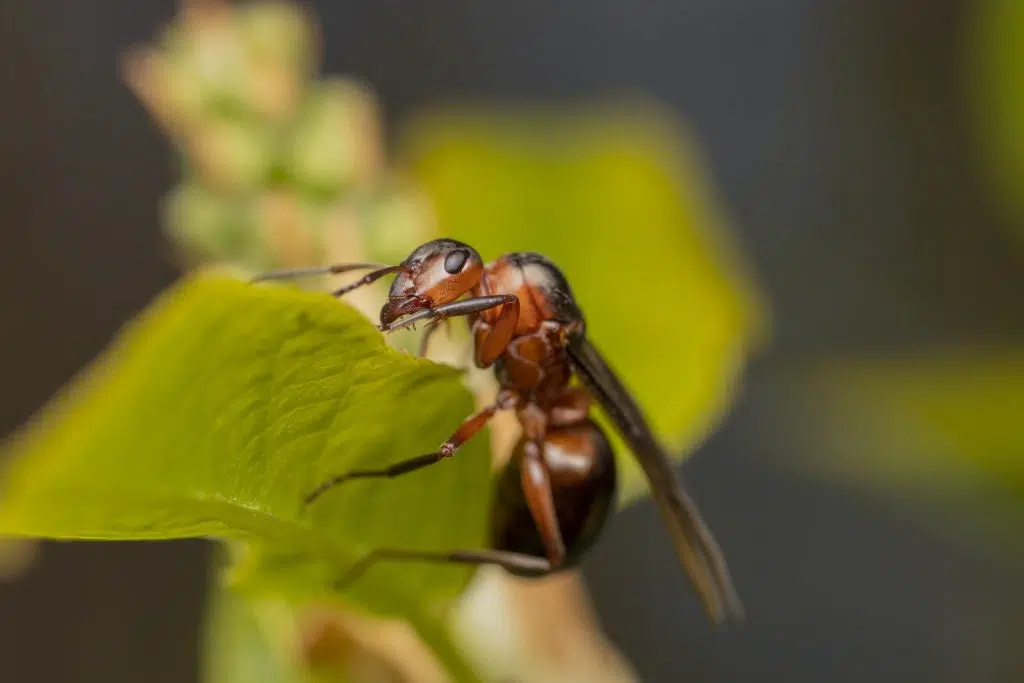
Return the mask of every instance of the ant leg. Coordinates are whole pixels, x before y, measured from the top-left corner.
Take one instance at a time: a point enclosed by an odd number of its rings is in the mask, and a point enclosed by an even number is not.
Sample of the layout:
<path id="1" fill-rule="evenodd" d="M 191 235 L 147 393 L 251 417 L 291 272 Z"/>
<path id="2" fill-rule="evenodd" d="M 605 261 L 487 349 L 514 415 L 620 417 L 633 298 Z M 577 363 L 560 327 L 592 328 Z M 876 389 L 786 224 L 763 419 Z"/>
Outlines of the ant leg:
<path id="1" fill-rule="evenodd" d="M 441 319 L 434 319 L 425 329 L 423 335 L 421 338 L 418 356 L 422 358 L 426 357 L 430 340 L 432 336 L 437 330 L 441 323 Z"/>
<path id="2" fill-rule="evenodd" d="M 475 360 L 478 367 L 485 368 L 493 364 L 504 352 L 513 337 L 520 313 L 520 306 L 518 298 L 514 298 L 513 302 L 503 307 L 496 322 L 492 325 L 485 323 L 481 321 L 474 331 Z"/>
<path id="3" fill-rule="evenodd" d="M 519 299 L 514 295 L 495 295 L 475 297 L 457 301 L 431 308 L 427 308 L 416 312 L 401 320 L 380 326 L 381 331 L 387 332 L 403 328 L 425 319 L 442 319 L 452 317 L 476 314 L 503 305 L 517 303 Z"/>
<path id="4" fill-rule="evenodd" d="M 499 392 L 496 402 L 466 419 L 438 451 L 401 461 L 380 469 L 353 470 L 336 476 L 325 482 L 304 497 L 304 501 L 307 505 L 332 488 L 352 479 L 371 478 L 393 478 L 436 463 L 451 456 L 466 442 L 480 431 L 498 411 L 508 409 L 514 406 L 515 398 L 510 392 Z"/>
<path id="5" fill-rule="evenodd" d="M 553 567 L 559 567 L 565 560 L 566 551 L 560 528 L 551 485 L 550 476 L 542 457 L 542 444 L 537 441 L 527 441 L 524 446 L 523 455 L 520 467 L 521 482 L 527 504 L 542 539 L 548 559 Z"/>
<path id="6" fill-rule="evenodd" d="M 424 358 L 427 354 L 429 342 L 433 335 L 443 323 L 450 340 L 451 336 L 451 325 L 450 318 L 445 318 L 437 318 L 426 327 L 420 343 L 419 357 Z"/>
<path id="7" fill-rule="evenodd" d="M 498 550 L 464 550 L 444 552 L 436 552 L 395 549 L 377 549 L 372 551 L 357 562 L 335 583 L 335 589 L 341 590 L 347 587 L 361 576 L 373 565 L 380 561 L 413 561 L 451 564 L 478 565 L 497 565 L 510 572 L 532 573 L 541 574 L 551 572 L 552 564 L 546 559 L 525 554 Z"/>
<path id="8" fill-rule="evenodd" d="M 275 280 L 295 279 L 299 278 L 335 274 L 340 274 L 354 270 L 365 269 L 378 269 L 388 267 L 381 264 L 334 264 L 329 266 L 317 267 L 288 269 L 268 272 L 252 278 L 252 283 Z"/>

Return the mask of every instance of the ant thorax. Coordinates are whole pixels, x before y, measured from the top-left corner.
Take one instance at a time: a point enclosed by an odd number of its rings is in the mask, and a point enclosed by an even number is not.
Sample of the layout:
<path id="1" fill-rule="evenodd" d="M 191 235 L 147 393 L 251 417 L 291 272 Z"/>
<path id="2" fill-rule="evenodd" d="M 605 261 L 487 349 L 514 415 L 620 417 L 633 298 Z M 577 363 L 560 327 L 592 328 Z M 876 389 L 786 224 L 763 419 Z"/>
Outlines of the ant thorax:
<path id="1" fill-rule="evenodd" d="M 549 321 L 565 324 L 582 324 L 583 317 L 566 279 L 557 266 L 544 256 L 531 252 L 508 253 L 485 266 L 479 287 L 479 294 L 490 295 L 510 294 L 518 297 L 520 304 L 519 318 L 515 331 L 516 336 L 531 334 L 539 330 L 544 322 Z M 492 323 L 498 312 L 487 312 L 481 315 L 486 322 Z"/>

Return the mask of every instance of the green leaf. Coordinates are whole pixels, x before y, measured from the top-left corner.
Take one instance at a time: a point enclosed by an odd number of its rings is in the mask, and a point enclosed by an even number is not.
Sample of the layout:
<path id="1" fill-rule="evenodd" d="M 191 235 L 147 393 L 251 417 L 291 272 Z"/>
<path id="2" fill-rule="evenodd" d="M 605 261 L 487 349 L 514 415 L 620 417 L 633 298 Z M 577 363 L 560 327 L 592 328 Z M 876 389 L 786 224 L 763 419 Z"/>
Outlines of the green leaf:
<path id="1" fill-rule="evenodd" d="M 412 169 L 435 203 L 441 233 L 473 244 L 487 260 L 509 251 L 540 251 L 564 271 L 586 316 L 590 335 L 641 402 L 655 428 L 683 458 L 710 431 L 731 400 L 733 385 L 748 352 L 762 334 L 765 321 L 754 287 L 728 240 L 696 154 L 680 131 L 646 109 L 590 109 L 587 113 L 546 111 L 442 111 L 415 122 L 404 139 Z M 642 491 L 639 470 L 631 459 L 623 458 L 623 501 Z"/>
<path id="2" fill-rule="evenodd" d="M 356 467 L 378 466 L 434 450 L 474 407 L 455 370 L 391 350 L 374 326 L 353 309 L 327 295 L 203 274 L 184 281 L 154 302 L 89 370 L 70 385 L 7 447 L 13 457 L 0 500 L 0 534 L 71 539 L 163 539 L 202 536 L 242 539 L 250 549 L 243 573 L 251 587 L 273 586 L 277 593 L 298 599 L 325 597 L 332 581 L 372 547 L 387 546 L 434 550 L 482 546 L 490 486 L 486 435 L 473 440 L 454 459 L 397 480 L 356 480 L 303 510 L 302 495 L 332 475 Z M 450 644 L 441 620 L 469 577 L 468 569 L 394 562 L 374 568 L 342 596 L 355 608 L 407 618 L 441 654 L 459 681 L 473 678 Z"/>

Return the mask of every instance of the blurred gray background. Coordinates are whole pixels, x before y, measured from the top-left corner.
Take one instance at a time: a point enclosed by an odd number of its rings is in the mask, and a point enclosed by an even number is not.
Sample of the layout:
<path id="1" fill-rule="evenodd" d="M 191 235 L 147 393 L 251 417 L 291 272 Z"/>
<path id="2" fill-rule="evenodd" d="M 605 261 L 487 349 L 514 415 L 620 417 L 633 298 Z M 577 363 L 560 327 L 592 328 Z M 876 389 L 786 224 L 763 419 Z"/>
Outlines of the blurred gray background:
<path id="1" fill-rule="evenodd" d="M 695 128 L 737 231 L 760 277 L 775 313 L 775 344 L 750 366 L 742 399 L 725 425 L 686 468 L 691 483 L 730 558 L 750 616 L 746 625 L 721 634 L 711 632 L 680 573 L 652 506 L 644 504 L 619 516 L 585 567 L 605 626 L 647 681 L 1012 681 L 1024 679 L 1023 547 L 1015 555 L 990 555 L 928 527 L 900 507 L 796 475 L 780 465 L 792 444 L 771 419 L 781 368 L 796 358 L 962 340 L 1021 339 L 1024 267 L 975 180 L 960 71 L 967 0 L 639 0 L 624 2 L 481 3 L 469 0 L 313 2 L 327 41 L 324 71 L 357 75 L 377 89 L 392 124 L 418 106 L 460 97 L 559 102 L 632 91 L 658 97 Z M 102 348 L 125 320 L 175 277 L 160 228 L 158 201 L 177 178 L 166 141 L 118 77 L 118 57 L 125 48 L 150 39 L 175 12 L 175 3 L 131 0 L 5 0 L 0 9 L 0 433 L 10 433 Z M 20 683 L 137 681 L 179 683 L 195 680 L 197 635 L 209 549 L 202 541 L 167 544 L 47 544 L 36 568 L 18 582 L 0 585 L 0 678 Z"/>

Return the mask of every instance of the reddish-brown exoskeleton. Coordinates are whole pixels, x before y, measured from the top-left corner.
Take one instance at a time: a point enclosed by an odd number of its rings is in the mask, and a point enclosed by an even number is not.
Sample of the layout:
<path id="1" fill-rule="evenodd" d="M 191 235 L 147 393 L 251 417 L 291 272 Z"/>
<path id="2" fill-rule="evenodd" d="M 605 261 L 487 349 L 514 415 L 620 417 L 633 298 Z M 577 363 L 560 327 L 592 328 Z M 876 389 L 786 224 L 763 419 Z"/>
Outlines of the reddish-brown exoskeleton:
<path id="1" fill-rule="evenodd" d="M 719 548 L 678 479 L 637 404 L 586 336 L 584 319 L 565 277 L 551 261 L 536 253 L 509 253 L 486 265 L 471 246 L 449 239 L 437 239 L 419 247 L 401 264 L 379 268 L 334 294 L 340 295 L 390 274 L 396 275 L 380 315 L 380 329 L 388 331 L 429 320 L 424 343 L 442 320 L 467 315 L 474 340 L 475 362 L 480 368 L 494 367 L 500 387 L 496 402 L 468 418 L 436 452 L 403 460 L 380 469 L 349 471 L 321 484 L 305 498 L 307 503 L 341 483 L 358 478 L 390 478 L 412 472 L 454 455 L 461 445 L 480 431 L 498 411 L 515 410 L 523 435 L 500 476 L 491 519 L 491 548 L 431 553 L 392 548 L 375 550 L 346 575 L 346 583 L 381 559 L 432 561 L 498 565 L 516 575 L 539 576 L 574 566 L 594 543 L 613 507 L 617 484 L 615 461 L 607 436 L 588 415 L 595 398 L 633 450 L 649 481 L 652 494 L 668 526 L 678 555 L 693 580 L 707 612 L 716 621 L 741 615 L 741 608 Z M 335 273 L 374 266 L 363 264 L 269 274 L 260 279 L 275 279 L 320 272 Z M 583 386 L 570 384 L 575 374 Z"/>

